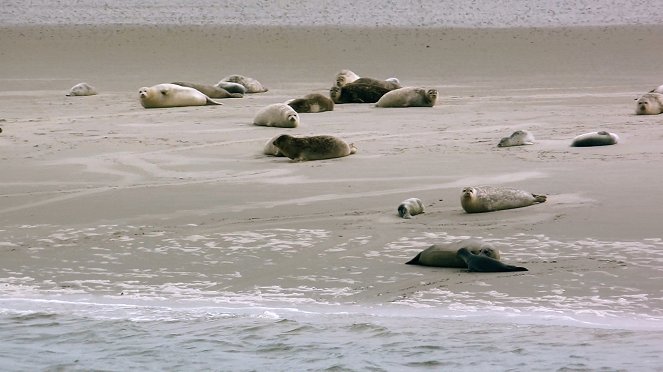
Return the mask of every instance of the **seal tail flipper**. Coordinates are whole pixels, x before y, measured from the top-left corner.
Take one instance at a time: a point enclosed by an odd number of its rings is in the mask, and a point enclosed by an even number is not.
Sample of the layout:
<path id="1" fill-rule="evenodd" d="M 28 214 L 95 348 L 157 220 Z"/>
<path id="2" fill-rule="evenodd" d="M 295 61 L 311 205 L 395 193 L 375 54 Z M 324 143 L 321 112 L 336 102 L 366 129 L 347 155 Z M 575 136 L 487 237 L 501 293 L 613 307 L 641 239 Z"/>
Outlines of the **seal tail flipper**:
<path id="1" fill-rule="evenodd" d="M 540 195 L 532 194 L 532 195 L 534 198 L 536 203 L 542 203 L 546 201 L 547 200 L 547 196 L 545 195 Z"/>
<path id="2" fill-rule="evenodd" d="M 509 265 L 505 266 L 507 267 L 508 271 L 513 271 L 511 272 L 520 271 L 528 271 L 528 269 L 524 267 L 515 266 Z"/>
<path id="3" fill-rule="evenodd" d="M 353 144 L 355 143 L 351 143 L 350 145 L 349 143 L 350 150 L 350 154 L 355 154 L 357 151 L 357 149 L 355 145 Z"/>
<path id="4" fill-rule="evenodd" d="M 208 97 L 207 98 L 206 105 L 223 105 L 222 103 L 215 101 Z"/>
<path id="5" fill-rule="evenodd" d="M 414 265 L 419 265 L 419 259 L 421 255 L 421 253 L 419 253 L 411 260 L 405 263 L 405 264 Z"/>

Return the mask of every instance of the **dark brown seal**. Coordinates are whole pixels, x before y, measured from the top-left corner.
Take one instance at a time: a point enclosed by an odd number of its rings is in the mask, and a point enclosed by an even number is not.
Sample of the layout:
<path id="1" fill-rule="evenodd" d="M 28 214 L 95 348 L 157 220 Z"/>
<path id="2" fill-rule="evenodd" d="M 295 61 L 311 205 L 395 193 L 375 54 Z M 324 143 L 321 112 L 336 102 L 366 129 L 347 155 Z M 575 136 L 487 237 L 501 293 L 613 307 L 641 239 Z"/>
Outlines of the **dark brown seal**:
<path id="1" fill-rule="evenodd" d="M 284 134 L 275 139 L 273 143 L 280 151 L 284 155 L 293 160 L 299 161 L 328 159 L 342 157 L 354 154 L 357 150 L 353 144 L 348 144 L 344 141 L 336 137 L 328 135 L 323 135 L 304 137 L 295 137 Z"/>
<path id="2" fill-rule="evenodd" d="M 384 95 L 390 91 L 401 88 L 401 85 L 392 81 L 379 80 L 370 78 L 360 78 L 341 87 L 335 86 L 330 89 L 330 97 L 335 104 L 352 103 L 375 103 Z"/>
<path id="3" fill-rule="evenodd" d="M 333 111 L 334 106 L 334 102 L 329 98 L 321 94 L 316 93 L 312 93 L 307 95 L 302 98 L 295 99 L 286 103 L 290 106 L 298 113 L 315 113 L 327 111 Z"/>
<path id="4" fill-rule="evenodd" d="M 482 255 L 475 254 L 466 248 L 462 248 L 457 251 L 458 257 L 465 262 L 470 272 L 503 272 L 524 271 L 528 271 L 527 268 L 515 266 L 505 264 L 495 259 Z"/>
<path id="5" fill-rule="evenodd" d="M 195 89 L 201 92 L 211 98 L 220 98 L 218 99 L 227 98 L 242 98 L 244 94 L 238 93 L 231 93 L 224 89 L 216 86 L 211 85 L 201 84 L 186 82 L 173 82 L 172 84 L 181 86 L 188 87 Z"/>

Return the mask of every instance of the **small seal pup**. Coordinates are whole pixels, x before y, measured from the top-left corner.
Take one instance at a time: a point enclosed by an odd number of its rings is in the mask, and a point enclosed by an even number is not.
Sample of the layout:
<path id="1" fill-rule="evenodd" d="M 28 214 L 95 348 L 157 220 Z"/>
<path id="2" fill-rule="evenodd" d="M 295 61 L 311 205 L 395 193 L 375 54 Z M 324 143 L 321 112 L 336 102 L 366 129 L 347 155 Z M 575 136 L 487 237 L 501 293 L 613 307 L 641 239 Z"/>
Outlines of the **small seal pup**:
<path id="1" fill-rule="evenodd" d="M 92 86 L 87 83 L 83 82 L 73 86 L 70 90 L 66 95 L 67 96 L 87 96 L 96 95 L 97 93 L 96 89 Z"/>
<path id="2" fill-rule="evenodd" d="M 571 146 L 574 147 L 585 147 L 596 146 L 613 145 L 618 143 L 619 138 L 616 134 L 605 131 L 601 131 L 597 132 L 592 132 L 583 134 L 578 136 L 573 139 Z"/>
<path id="3" fill-rule="evenodd" d="M 528 271 L 527 268 L 515 266 L 505 264 L 496 259 L 482 255 L 473 254 L 468 248 L 460 248 L 457 252 L 457 256 L 465 262 L 469 272 L 505 272 L 524 271 Z"/>
<path id="4" fill-rule="evenodd" d="M 646 93 L 636 101 L 636 115 L 655 115 L 663 113 L 663 94 L 659 93 Z"/>
<path id="5" fill-rule="evenodd" d="M 397 210 L 400 217 L 405 219 L 409 219 L 413 216 L 419 214 L 424 213 L 424 206 L 421 200 L 417 198 L 409 198 L 405 200 L 398 206 Z"/>
<path id="6" fill-rule="evenodd" d="M 240 75 L 230 75 L 223 78 L 219 83 L 223 82 L 223 81 L 227 82 L 236 83 L 243 85 L 246 89 L 246 93 L 261 93 L 266 92 L 269 90 L 262 85 L 259 81 L 253 78 Z"/>
<path id="7" fill-rule="evenodd" d="M 287 102 L 286 103 L 293 108 L 296 112 L 301 113 L 315 113 L 327 111 L 333 111 L 334 106 L 334 102 L 329 98 L 321 94 L 317 93 L 312 93 L 300 98 L 294 99 Z"/>
<path id="8" fill-rule="evenodd" d="M 244 95 L 246 92 L 246 88 L 242 85 L 238 83 L 229 82 L 225 81 L 220 81 L 214 86 L 224 89 L 230 93 L 238 93 Z"/>
<path id="9" fill-rule="evenodd" d="M 242 98 L 244 94 L 240 93 L 231 93 L 224 89 L 220 87 L 212 85 L 201 84 L 186 82 L 174 82 L 172 83 L 180 86 L 189 87 L 197 90 L 201 92 L 211 98 L 216 98 L 220 99 L 227 98 Z"/>
<path id="10" fill-rule="evenodd" d="M 150 87 L 142 87 L 139 91 L 139 98 L 142 106 L 146 108 L 159 108 L 178 107 L 191 106 L 214 105 L 222 105 L 221 103 L 214 101 L 204 94 L 197 90 L 192 88 L 167 83 L 165 84 L 160 84 Z"/>
<path id="11" fill-rule="evenodd" d="M 305 137 L 295 137 L 285 134 L 276 138 L 273 143 L 284 155 L 291 159 L 296 161 L 319 160 L 342 157 L 356 153 L 357 150 L 354 144 L 348 144 L 344 141 L 336 137 L 328 135 L 321 135 Z"/>
<path id="12" fill-rule="evenodd" d="M 405 87 L 389 91 L 380 98 L 376 103 L 376 107 L 390 108 L 403 107 L 434 107 L 439 92 L 435 89 L 427 89 L 412 87 Z"/>
<path id="13" fill-rule="evenodd" d="M 352 71 L 347 69 L 342 69 L 344 70 L 339 71 L 336 76 L 336 86 L 341 87 L 347 84 L 355 81 L 360 78 L 359 76 Z"/>
<path id="14" fill-rule="evenodd" d="M 263 149 L 263 154 L 266 155 L 278 157 L 282 157 L 286 156 L 274 145 L 274 141 L 281 135 L 277 135 L 266 142 Z"/>
<path id="15" fill-rule="evenodd" d="M 486 212 L 523 207 L 545 202 L 547 198 L 545 195 L 537 195 L 522 190 L 510 188 L 487 186 L 482 186 L 478 187 L 467 187 L 463 189 L 460 199 L 462 207 L 467 213 L 477 213 Z"/>
<path id="16" fill-rule="evenodd" d="M 253 121 L 253 125 L 274 127 L 293 128 L 298 127 L 300 120 L 298 113 L 293 108 L 286 104 L 282 103 L 276 103 L 267 106 L 258 111 Z"/>
<path id="17" fill-rule="evenodd" d="M 531 132 L 522 130 L 517 130 L 508 137 L 503 137 L 500 141 L 497 146 L 500 147 L 508 147 L 515 146 L 530 145 L 534 144 L 535 139 Z"/>
<path id="18" fill-rule="evenodd" d="M 467 268 L 467 263 L 457 256 L 457 251 L 461 248 L 466 248 L 475 254 L 489 257 L 498 260 L 500 259 L 500 252 L 490 244 L 478 239 L 468 239 L 446 244 L 435 244 L 422 251 L 405 264 L 439 267 Z"/>

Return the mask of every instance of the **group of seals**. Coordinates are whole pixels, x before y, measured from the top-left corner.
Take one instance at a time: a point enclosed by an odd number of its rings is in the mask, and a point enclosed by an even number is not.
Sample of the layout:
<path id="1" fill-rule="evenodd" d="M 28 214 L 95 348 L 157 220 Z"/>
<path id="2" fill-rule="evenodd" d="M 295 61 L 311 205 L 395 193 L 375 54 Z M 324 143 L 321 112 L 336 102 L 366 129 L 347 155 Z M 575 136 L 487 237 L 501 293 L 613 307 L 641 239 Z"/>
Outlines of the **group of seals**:
<path id="1" fill-rule="evenodd" d="M 319 160 L 343 157 L 356 153 L 357 150 L 354 144 L 349 144 L 342 140 L 334 136 L 328 135 L 322 135 L 303 137 L 296 137 L 286 134 L 282 134 L 272 141 L 272 143 L 279 153 L 295 161 L 300 161 Z M 266 147 L 265 152 L 268 152 Z"/>
<path id="2" fill-rule="evenodd" d="M 221 103 L 215 101 L 201 92 L 193 88 L 172 84 L 160 84 L 150 87 L 142 87 L 139 91 L 139 97 L 141 105 L 146 108 L 158 108 L 177 107 L 192 106 L 215 105 L 221 105 Z"/>
<path id="3" fill-rule="evenodd" d="M 478 213 L 487 212 L 524 207 L 545 202 L 547 198 L 545 195 L 537 195 L 520 189 L 489 186 L 478 186 L 476 187 L 467 187 L 462 190 L 460 199 L 462 208 L 468 213 Z"/>
<path id="4" fill-rule="evenodd" d="M 197 90 L 211 98 L 216 98 L 220 99 L 227 98 L 242 98 L 244 95 L 241 93 L 231 93 L 227 90 L 218 86 L 202 84 L 186 82 L 173 82 L 173 84 L 185 87 L 189 87 Z"/>
<path id="5" fill-rule="evenodd" d="M 259 81 L 253 78 L 240 75 L 229 75 L 220 80 L 216 85 L 225 89 L 224 85 L 229 86 L 225 83 L 233 83 L 242 85 L 245 89 L 245 93 L 260 93 L 267 92 L 268 88 L 264 87 Z"/>
<path id="6" fill-rule="evenodd" d="M 616 133 L 612 133 L 605 131 L 599 131 L 597 132 L 592 132 L 583 134 L 578 136 L 573 139 L 571 146 L 574 147 L 583 147 L 598 146 L 613 145 L 618 143 L 619 138 Z"/>
<path id="7" fill-rule="evenodd" d="M 83 82 L 75 85 L 74 85 L 66 95 L 67 96 L 87 96 L 96 95 L 97 93 L 96 89 L 88 83 Z"/>
<path id="8" fill-rule="evenodd" d="M 399 205 L 397 209 L 398 213 L 401 218 L 409 219 L 413 216 L 419 214 L 424 213 L 424 208 L 423 204 L 421 200 L 417 198 L 410 198 L 405 200 Z"/>
<path id="9" fill-rule="evenodd" d="M 293 128 L 298 126 L 300 122 L 299 114 L 289 105 L 282 103 L 276 103 L 267 106 L 258 111 L 253 121 L 253 125 L 274 127 Z"/>
<path id="10" fill-rule="evenodd" d="M 428 89 L 413 87 L 404 87 L 402 88 L 395 89 L 386 93 L 377 101 L 376 106 L 385 108 L 389 107 L 393 108 L 402 107 L 434 107 L 439 92 L 435 89 Z"/>

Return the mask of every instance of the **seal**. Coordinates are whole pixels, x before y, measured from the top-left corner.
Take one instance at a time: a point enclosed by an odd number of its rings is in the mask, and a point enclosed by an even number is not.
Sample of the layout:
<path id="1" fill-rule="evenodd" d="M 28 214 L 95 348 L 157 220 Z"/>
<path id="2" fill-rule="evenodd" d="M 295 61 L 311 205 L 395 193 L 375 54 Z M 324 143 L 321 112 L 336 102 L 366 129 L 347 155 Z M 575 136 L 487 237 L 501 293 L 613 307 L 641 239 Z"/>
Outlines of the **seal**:
<path id="1" fill-rule="evenodd" d="M 173 84 L 186 87 L 189 87 L 197 90 L 211 98 L 216 98 L 220 99 L 227 98 L 242 98 L 244 94 L 240 93 L 231 93 L 225 89 L 217 86 L 211 85 L 201 84 L 186 82 L 173 82 Z"/>
<path id="2" fill-rule="evenodd" d="M 240 84 L 246 88 L 246 93 L 261 93 L 266 92 L 269 90 L 262 85 L 259 81 L 253 78 L 240 75 L 230 75 L 225 77 L 220 81 L 218 85 L 222 82 L 227 82 L 236 83 Z"/>
<path id="3" fill-rule="evenodd" d="M 286 103 L 293 108 L 296 112 L 301 113 L 315 113 L 327 111 L 333 111 L 334 106 L 334 102 L 329 98 L 321 94 L 316 93 L 312 93 L 300 98 L 294 99 L 287 102 Z"/>
<path id="4" fill-rule="evenodd" d="M 282 103 L 276 103 L 267 106 L 258 111 L 253 121 L 253 125 L 274 127 L 293 128 L 298 127 L 300 120 L 298 113 L 293 108 L 286 104 Z"/>
<path id="5" fill-rule="evenodd" d="M 280 157 L 284 157 L 285 155 L 272 143 L 281 135 L 277 135 L 266 142 L 263 149 L 263 154 L 270 156 Z"/>
<path id="6" fill-rule="evenodd" d="M 409 219 L 413 216 L 419 214 L 424 213 L 424 208 L 423 204 L 421 200 L 417 198 L 410 198 L 405 200 L 399 205 L 397 210 L 400 217 L 405 219 Z"/>
<path id="7" fill-rule="evenodd" d="M 178 107 L 191 106 L 214 105 L 222 105 L 221 103 L 214 101 L 204 94 L 197 90 L 192 88 L 167 83 L 165 84 L 160 84 L 150 87 L 142 87 L 139 91 L 139 96 L 142 106 L 146 108 L 157 108 Z"/>
<path id="8" fill-rule="evenodd" d="M 522 190 L 510 188 L 487 186 L 482 186 L 478 187 L 467 187 L 463 189 L 460 200 L 463 209 L 468 213 L 475 213 L 488 212 L 500 210 L 524 207 L 539 203 L 543 203 L 547 199 L 545 195 L 537 195 Z"/>
<path id="9" fill-rule="evenodd" d="M 66 95 L 67 96 L 89 96 L 98 94 L 95 88 L 87 83 L 83 82 L 73 86 L 70 90 Z"/>
<path id="10" fill-rule="evenodd" d="M 500 141 L 497 146 L 500 147 L 508 147 L 515 146 L 530 145 L 534 144 L 535 139 L 532 133 L 528 131 L 521 130 L 517 130 L 508 137 L 503 137 Z"/>
<path id="11" fill-rule="evenodd" d="M 336 76 L 336 86 L 341 87 L 347 84 L 355 81 L 360 78 L 359 76 L 352 71 L 347 69 L 342 69 L 344 70 L 339 71 Z"/>
<path id="12" fill-rule="evenodd" d="M 482 255 L 473 254 L 468 248 L 460 248 L 457 252 L 458 257 L 465 262 L 469 272 L 504 272 L 525 271 L 529 271 L 526 268 L 517 266 L 508 265 L 503 263 L 496 259 Z"/>
<path id="13" fill-rule="evenodd" d="M 305 137 L 295 137 L 284 134 L 276 138 L 273 143 L 284 155 L 291 159 L 296 161 L 319 160 L 334 158 L 343 157 L 356 153 L 357 150 L 354 144 L 348 144 L 344 141 L 336 137 L 328 135 L 321 135 Z"/>
<path id="14" fill-rule="evenodd" d="M 574 147 L 583 147 L 598 146 L 613 145 L 618 143 L 619 138 L 616 134 L 605 131 L 601 131 L 597 132 L 592 132 L 583 134 L 578 136 L 573 139 L 571 146 Z"/>
<path id="15" fill-rule="evenodd" d="M 649 93 L 658 93 L 663 94 L 663 85 L 661 85 L 651 90 Z"/>
<path id="16" fill-rule="evenodd" d="M 242 84 L 229 82 L 225 81 L 220 81 L 214 86 L 224 89 L 230 93 L 238 93 L 243 95 L 246 93 L 246 89 Z"/>
<path id="17" fill-rule="evenodd" d="M 342 87 L 335 86 L 330 89 L 330 97 L 334 103 L 338 104 L 349 103 L 375 103 L 385 94 L 390 91 L 401 87 L 398 83 L 391 82 L 369 78 L 360 78 L 352 82 L 347 84 Z"/>
<path id="18" fill-rule="evenodd" d="M 641 97 L 637 100 L 636 107 L 636 115 L 655 115 L 663 113 L 663 94 L 659 93 L 646 93 Z"/>
<path id="19" fill-rule="evenodd" d="M 498 260 L 500 259 L 500 252 L 490 244 L 481 240 L 475 239 L 468 239 L 460 241 L 444 244 L 435 244 L 422 251 L 405 264 L 438 267 L 463 268 L 467 268 L 467 264 L 462 259 L 457 256 L 457 251 L 462 248 L 466 248 L 475 254 L 489 257 Z"/>
<path id="20" fill-rule="evenodd" d="M 389 91 L 385 94 L 377 101 L 376 106 L 385 108 L 389 107 L 393 108 L 400 107 L 434 107 L 439 92 L 435 89 L 426 89 L 414 87 L 405 87 Z"/>

